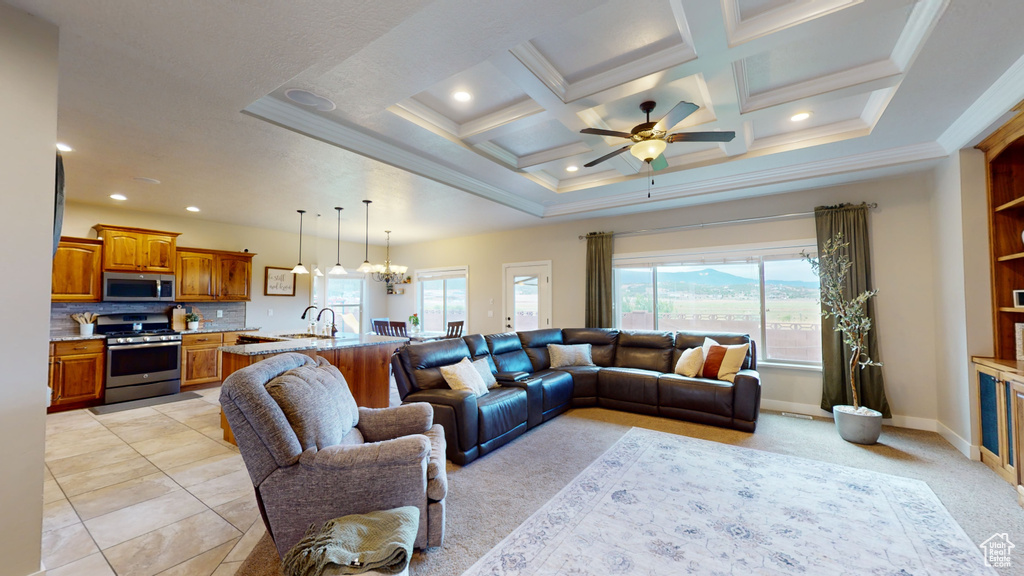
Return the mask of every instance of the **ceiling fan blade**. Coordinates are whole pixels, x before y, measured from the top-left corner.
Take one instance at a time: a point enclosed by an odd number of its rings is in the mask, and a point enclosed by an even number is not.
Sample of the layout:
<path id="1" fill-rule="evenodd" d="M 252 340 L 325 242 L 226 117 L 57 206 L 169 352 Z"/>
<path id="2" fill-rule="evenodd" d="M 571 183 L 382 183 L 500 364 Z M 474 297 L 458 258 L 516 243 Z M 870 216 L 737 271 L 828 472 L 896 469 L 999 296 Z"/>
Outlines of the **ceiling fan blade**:
<path id="1" fill-rule="evenodd" d="M 731 142 L 735 137 L 735 131 L 727 131 L 717 132 L 711 131 L 709 132 L 693 132 L 672 134 L 666 137 L 666 141 L 670 143 L 677 142 Z"/>
<path id="2" fill-rule="evenodd" d="M 612 158 L 630 149 L 633 144 L 627 145 L 608 154 L 586 164 L 583 166 L 588 168 Z"/>
<path id="3" fill-rule="evenodd" d="M 668 163 L 663 153 L 655 159 L 650 163 L 650 165 L 653 171 L 658 171 L 668 167 Z"/>
<path id="4" fill-rule="evenodd" d="M 601 129 L 591 128 L 586 128 L 580 131 L 581 133 L 605 136 L 609 136 L 625 138 L 629 139 L 632 135 L 629 133 Z"/>
<path id="5" fill-rule="evenodd" d="M 681 101 L 672 109 L 655 125 L 654 130 L 666 132 L 700 108 L 697 105 L 686 101 Z"/>

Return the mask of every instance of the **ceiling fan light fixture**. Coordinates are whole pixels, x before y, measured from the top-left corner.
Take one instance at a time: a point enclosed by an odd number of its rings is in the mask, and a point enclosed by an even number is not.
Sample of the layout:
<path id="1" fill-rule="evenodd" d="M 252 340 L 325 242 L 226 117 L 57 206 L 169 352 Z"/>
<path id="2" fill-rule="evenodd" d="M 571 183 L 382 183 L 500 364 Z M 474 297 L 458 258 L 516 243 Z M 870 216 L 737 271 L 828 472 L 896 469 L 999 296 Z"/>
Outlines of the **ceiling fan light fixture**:
<path id="1" fill-rule="evenodd" d="M 651 139 L 639 142 L 633 145 L 630 149 L 630 153 L 639 160 L 646 162 L 652 161 L 660 156 L 664 152 L 667 147 L 667 143 L 663 140 L 659 139 Z"/>

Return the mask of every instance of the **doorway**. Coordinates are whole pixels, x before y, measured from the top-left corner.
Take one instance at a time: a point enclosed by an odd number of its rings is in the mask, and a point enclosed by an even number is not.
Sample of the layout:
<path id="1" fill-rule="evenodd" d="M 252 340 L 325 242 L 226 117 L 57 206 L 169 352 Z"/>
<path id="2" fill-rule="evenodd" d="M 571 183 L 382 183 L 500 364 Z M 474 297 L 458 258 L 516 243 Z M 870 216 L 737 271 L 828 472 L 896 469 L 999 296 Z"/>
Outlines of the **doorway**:
<path id="1" fill-rule="evenodd" d="M 552 268 L 551 261 L 503 264 L 504 287 L 503 294 L 503 306 L 504 330 L 509 331 L 523 331 L 551 327 L 551 272 Z"/>

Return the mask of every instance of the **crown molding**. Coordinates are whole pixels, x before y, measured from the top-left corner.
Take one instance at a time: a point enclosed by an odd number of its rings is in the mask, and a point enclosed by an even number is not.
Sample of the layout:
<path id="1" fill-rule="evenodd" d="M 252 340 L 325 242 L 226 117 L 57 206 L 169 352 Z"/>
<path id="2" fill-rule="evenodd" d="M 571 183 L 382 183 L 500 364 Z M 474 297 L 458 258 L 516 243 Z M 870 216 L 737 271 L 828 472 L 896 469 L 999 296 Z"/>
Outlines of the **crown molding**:
<path id="1" fill-rule="evenodd" d="M 496 202 L 534 216 L 542 216 L 545 211 L 542 205 L 491 185 L 392 144 L 379 140 L 375 135 L 371 135 L 291 105 L 266 95 L 246 107 L 242 112 L 285 128 L 435 181 Z"/>
<path id="2" fill-rule="evenodd" d="M 938 140 L 947 153 L 951 153 L 966 146 L 978 135 L 1024 99 L 1024 55 L 1013 64 L 958 118 L 945 130 Z"/>
<path id="3" fill-rule="evenodd" d="M 518 158 L 515 154 L 490 141 L 484 141 L 473 146 L 475 148 L 512 168 L 517 168 Z"/>
<path id="4" fill-rule="evenodd" d="M 942 158 L 949 155 L 935 141 L 921 144 L 783 167 L 671 186 L 652 188 L 651 201 L 664 201 L 712 193 L 753 188 L 852 172 Z M 544 217 L 548 218 L 631 206 L 636 204 L 636 190 L 613 196 L 551 206 L 545 210 Z"/>
<path id="5" fill-rule="evenodd" d="M 748 20 L 742 20 L 738 0 L 723 0 L 722 7 L 729 47 L 733 47 L 750 41 L 852 6 L 863 2 L 863 0 L 826 0 L 813 3 L 807 2 L 793 2 L 788 5 L 769 10 Z"/>
<path id="6" fill-rule="evenodd" d="M 734 75 L 739 96 L 741 113 L 746 113 L 854 86 L 882 82 L 880 86 L 868 86 L 873 89 L 893 86 L 899 83 L 901 71 L 891 59 L 885 59 L 853 68 L 755 94 L 750 93 L 746 78 L 745 63 L 742 59 L 733 63 Z"/>
<path id="7" fill-rule="evenodd" d="M 593 151 L 590 147 L 581 142 L 575 142 L 570 144 L 557 147 L 527 155 L 518 158 L 517 167 L 521 169 L 561 159 L 580 154 L 584 154 Z"/>

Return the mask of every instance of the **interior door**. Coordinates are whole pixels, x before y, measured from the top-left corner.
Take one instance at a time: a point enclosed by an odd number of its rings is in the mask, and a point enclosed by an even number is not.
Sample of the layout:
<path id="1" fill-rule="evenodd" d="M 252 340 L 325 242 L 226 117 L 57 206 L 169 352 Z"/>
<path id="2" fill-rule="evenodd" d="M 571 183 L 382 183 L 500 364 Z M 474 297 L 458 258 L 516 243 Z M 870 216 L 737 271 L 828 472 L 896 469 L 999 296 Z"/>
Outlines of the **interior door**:
<path id="1" fill-rule="evenodd" d="M 504 273 L 503 309 L 504 330 L 515 331 L 533 330 L 552 327 L 551 316 L 551 262 L 512 263 L 503 265 Z"/>

